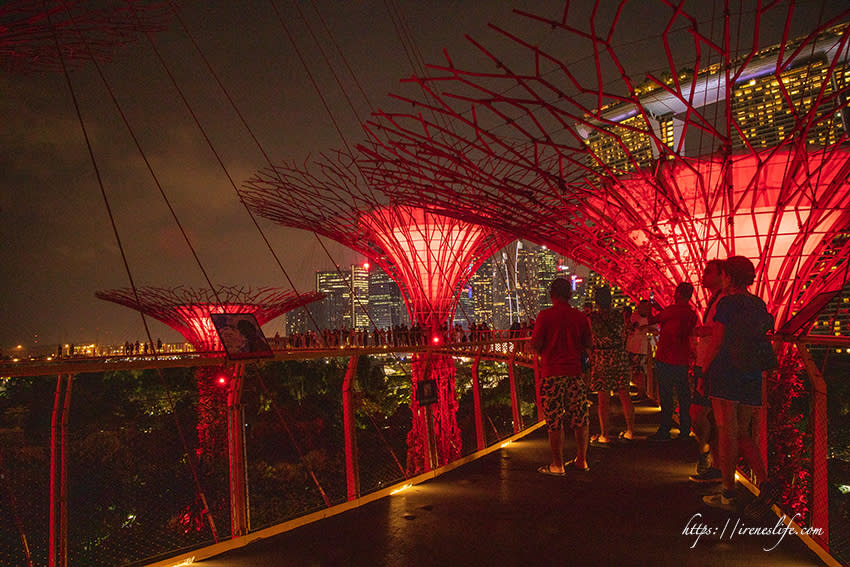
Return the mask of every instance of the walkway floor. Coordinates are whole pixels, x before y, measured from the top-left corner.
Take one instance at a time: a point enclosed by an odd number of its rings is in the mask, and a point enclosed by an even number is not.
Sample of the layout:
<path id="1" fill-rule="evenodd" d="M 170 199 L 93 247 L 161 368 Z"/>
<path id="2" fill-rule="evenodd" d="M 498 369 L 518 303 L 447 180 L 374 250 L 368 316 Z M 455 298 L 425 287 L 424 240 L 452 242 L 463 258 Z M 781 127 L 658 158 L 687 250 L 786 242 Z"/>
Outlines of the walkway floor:
<path id="1" fill-rule="evenodd" d="M 824 564 L 795 536 L 764 536 L 731 534 L 734 525 L 774 527 L 776 520 L 752 523 L 733 514 L 705 507 L 700 498 L 713 490 L 689 484 L 687 477 L 693 470 L 697 452 L 693 439 L 657 444 L 642 441 L 610 448 L 590 448 L 590 473 L 571 472 L 567 477 L 547 477 L 536 472 L 536 468 L 547 461 L 548 447 L 544 428 L 508 447 L 406 491 L 203 562 L 208 567 L 348 565 L 374 567 L 434 565 L 484 566 L 609 565 L 744 566 L 812 566 Z M 644 436 L 654 431 L 655 409 L 638 406 L 638 432 Z M 686 535 L 682 533 L 694 520 L 718 531 L 717 535 Z"/>

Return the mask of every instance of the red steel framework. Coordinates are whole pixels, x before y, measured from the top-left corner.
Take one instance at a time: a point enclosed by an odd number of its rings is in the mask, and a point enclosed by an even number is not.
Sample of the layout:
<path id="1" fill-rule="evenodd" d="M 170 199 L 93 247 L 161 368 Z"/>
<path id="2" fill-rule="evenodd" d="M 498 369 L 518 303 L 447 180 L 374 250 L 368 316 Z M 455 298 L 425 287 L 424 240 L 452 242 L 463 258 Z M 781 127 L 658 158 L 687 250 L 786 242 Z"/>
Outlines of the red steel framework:
<path id="1" fill-rule="evenodd" d="M 221 286 L 215 290 L 186 288 L 181 286 L 176 288 L 145 287 L 134 290 L 129 288 L 95 292 L 98 298 L 129 307 L 163 322 L 182 334 L 198 352 L 214 352 L 224 350 L 210 316 L 216 313 L 252 313 L 260 326 L 287 312 L 323 298 L 324 294 L 313 292 L 302 293 L 276 288 L 260 288 L 255 290 L 234 286 Z M 225 454 L 230 467 L 229 476 L 231 531 L 234 536 L 246 534 L 250 526 L 247 505 L 243 408 L 241 400 L 245 364 L 240 363 L 226 368 L 199 368 L 196 372 L 199 393 L 197 430 L 200 458 L 209 460 Z"/>
<path id="2" fill-rule="evenodd" d="M 88 60 L 109 60 L 119 48 L 136 42 L 141 34 L 162 31 L 168 20 L 169 8 L 166 2 L 144 2 L 137 0 L 109 0 L 101 2 L 86 0 L 11 0 L 0 5 L 0 67 L 10 72 L 23 73 L 61 69 L 63 62 L 70 66 Z"/>
<path id="3" fill-rule="evenodd" d="M 695 3 L 688 10 L 717 10 L 710 17 L 689 13 L 682 3 L 597 2 L 565 3 L 563 12 L 553 18 L 518 11 L 526 27 L 516 33 L 491 25 L 507 48 L 499 49 L 470 40 L 493 71 L 461 68 L 447 55 L 445 64 L 431 66 L 432 76 L 410 79 L 423 94 L 400 96 L 414 111 L 379 114 L 366 126 L 372 137 L 358 149 L 369 158 L 359 165 L 374 187 L 398 200 L 523 236 L 586 263 L 636 299 L 655 292 L 668 297 L 677 281 L 697 282 L 707 260 L 734 255 L 748 256 L 756 266 L 755 288 L 782 325 L 819 292 L 847 284 L 850 265 L 850 109 L 847 104 L 850 87 L 850 12 L 845 5 L 799 5 L 795 2 Z M 813 512 L 807 522 L 828 530 L 826 390 L 804 346 L 799 354 L 814 385 L 811 415 L 812 471 L 802 471 L 782 454 L 775 455 L 770 470 L 785 486 L 786 503 Z M 773 392 L 789 390 L 779 382 L 799 379 L 780 372 L 770 383 Z M 529 27 L 549 30 L 553 37 L 528 39 Z M 771 447 L 793 446 L 777 432 L 771 432 Z M 793 485 L 811 473 L 811 494 Z M 762 452 L 767 450 L 766 419 L 762 419 Z M 775 407 L 787 407 L 788 400 L 772 399 Z M 818 539 L 828 547 L 828 532 Z"/>
<path id="4" fill-rule="evenodd" d="M 462 70 L 447 55 L 447 64 L 430 66 L 435 76 L 410 79 L 425 95 L 399 97 L 415 110 L 409 113 L 379 113 L 367 126 L 372 138 L 359 149 L 370 158 L 360 165 L 373 186 L 397 199 L 523 236 L 587 264 L 637 299 L 654 290 L 666 296 L 678 281 L 697 282 L 703 265 L 708 259 L 741 253 L 757 263 L 756 289 L 783 322 L 810 296 L 839 279 L 850 248 L 842 234 L 850 228 L 850 150 L 847 143 L 848 43 L 847 11 L 834 15 L 802 36 L 789 36 L 795 25 L 793 3 L 754 6 L 734 20 L 729 13 L 710 29 L 680 7 L 660 3 L 670 16 L 654 22 L 659 34 L 646 33 L 658 46 L 659 61 L 650 61 L 617 44 L 625 22 L 636 16 L 625 3 L 594 3 L 590 23 L 576 24 L 569 18 L 569 1 L 562 15 L 553 19 L 521 12 L 525 20 L 551 30 L 558 40 L 549 43 L 573 47 L 566 55 L 539 47 L 514 33 L 493 27 L 511 49 L 498 52 L 471 41 L 497 71 Z M 765 48 L 768 23 L 780 31 L 780 44 Z"/>
<path id="5" fill-rule="evenodd" d="M 312 168 L 283 165 L 262 171 L 246 182 L 240 192 L 245 203 L 258 214 L 282 225 L 313 231 L 343 244 L 364 255 L 374 264 L 379 266 L 399 285 L 412 322 L 422 325 L 428 341 L 442 341 L 440 330 L 453 315 L 462 286 L 481 264 L 508 241 L 507 236 L 468 222 L 429 212 L 421 208 L 397 205 L 383 200 L 364 184 L 352 158 L 346 154 L 339 152 L 316 161 Z M 417 385 L 426 378 L 437 381 L 438 400 L 433 409 L 437 456 L 441 465 L 461 456 L 461 439 L 456 417 L 455 368 L 451 357 L 427 353 L 414 356 L 412 368 L 412 400 L 413 422 L 408 438 L 408 471 L 411 475 L 433 467 L 429 454 L 426 409 L 420 405 L 416 396 Z"/>

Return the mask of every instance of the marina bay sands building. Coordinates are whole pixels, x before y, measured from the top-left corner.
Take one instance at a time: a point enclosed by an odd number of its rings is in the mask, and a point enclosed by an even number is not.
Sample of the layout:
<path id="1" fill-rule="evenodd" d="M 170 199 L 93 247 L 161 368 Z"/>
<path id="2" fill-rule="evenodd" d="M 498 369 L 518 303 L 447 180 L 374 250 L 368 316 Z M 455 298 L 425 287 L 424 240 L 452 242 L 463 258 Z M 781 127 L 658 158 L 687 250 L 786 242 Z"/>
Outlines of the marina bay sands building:
<path id="1" fill-rule="evenodd" d="M 846 96 L 837 97 L 841 105 L 818 105 L 817 100 L 846 88 L 849 76 L 847 51 L 836 54 L 840 47 L 839 37 L 848 24 L 844 23 L 824 31 L 813 45 L 807 45 L 777 77 L 777 57 L 788 55 L 797 45 L 778 45 L 762 50 L 757 59 L 746 62 L 746 67 L 731 87 L 726 86 L 727 76 L 734 76 L 738 69 L 727 70 L 718 64 L 709 66 L 694 79 L 692 72 L 681 72 L 678 78 L 681 84 L 679 96 L 671 94 L 651 81 L 635 88 L 642 108 L 631 102 L 611 105 L 604 109 L 600 118 L 621 124 L 606 129 L 616 136 L 606 135 L 596 129 L 578 129 L 595 156 L 601 159 L 615 173 L 626 173 L 636 168 L 649 166 L 660 157 L 661 151 L 643 131 L 648 120 L 658 138 L 679 156 L 702 156 L 717 152 L 720 137 L 705 136 L 704 130 L 690 125 L 686 128 L 689 109 L 680 93 L 692 95 L 692 106 L 718 130 L 730 128 L 731 152 L 776 147 L 788 136 L 800 133 L 795 124 L 801 111 L 810 110 L 818 114 L 806 134 L 809 144 L 824 147 L 836 143 L 843 132 L 850 132 L 850 115 Z M 668 72 L 663 78 L 668 86 L 673 84 L 673 78 Z M 830 73 L 830 67 L 837 54 L 839 64 Z M 727 105 L 727 92 L 732 96 Z M 793 100 L 793 111 L 788 99 Z"/>

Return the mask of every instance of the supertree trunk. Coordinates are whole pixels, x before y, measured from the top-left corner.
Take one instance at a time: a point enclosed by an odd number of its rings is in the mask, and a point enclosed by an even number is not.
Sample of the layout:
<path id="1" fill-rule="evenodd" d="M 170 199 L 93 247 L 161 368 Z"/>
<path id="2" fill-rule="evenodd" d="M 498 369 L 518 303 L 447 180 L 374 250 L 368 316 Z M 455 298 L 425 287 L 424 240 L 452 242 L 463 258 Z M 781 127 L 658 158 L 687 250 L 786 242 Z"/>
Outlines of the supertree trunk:
<path id="1" fill-rule="evenodd" d="M 227 449 L 227 418 L 226 414 L 227 394 L 227 383 L 231 378 L 232 371 L 218 368 L 198 368 L 195 373 L 198 388 L 197 421 L 196 428 L 198 439 L 197 453 L 199 460 L 204 467 L 210 466 L 216 461 L 222 458 L 226 459 Z"/>
<path id="2" fill-rule="evenodd" d="M 432 379 L 436 381 L 437 391 L 437 402 L 431 406 L 438 465 L 443 465 L 461 457 L 462 443 L 461 435 L 457 420 L 458 402 L 456 392 L 456 370 L 453 357 L 430 353 L 415 354 L 412 365 L 412 387 L 411 408 L 413 416 L 411 429 L 407 438 L 408 443 L 407 474 L 414 475 L 431 469 L 429 455 L 427 416 L 426 408 L 420 405 L 416 395 L 418 384 L 423 380 Z"/>

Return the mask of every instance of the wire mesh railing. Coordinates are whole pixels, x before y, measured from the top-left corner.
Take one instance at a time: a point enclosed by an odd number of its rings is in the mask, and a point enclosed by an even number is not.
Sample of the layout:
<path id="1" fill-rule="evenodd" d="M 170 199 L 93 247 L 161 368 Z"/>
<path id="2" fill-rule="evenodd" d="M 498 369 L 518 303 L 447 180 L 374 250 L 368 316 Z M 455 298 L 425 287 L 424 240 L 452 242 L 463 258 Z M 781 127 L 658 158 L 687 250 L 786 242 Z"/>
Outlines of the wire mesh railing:
<path id="1" fill-rule="evenodd" d="M 219 367 L 128 368 L 95 372 L 0 379 L 0 565 L 50 565 L 50 557 L 67 556 L 68 565 L 142 564 L 266 528 L 391 487 L 420 472 L 411 468 L 410 445 L 413 354 L 365 353 L 367 348 L 313 353 L 302 358 L 247 365 L 240 374 L 218 360 Z M 770 471 L 784 488 L 779 508 L 842 563 L 850 560 L 850 363 L 848 338 L 808 338 L 782 341 L 780 367 L 767 382 L 766 449 Z M 533 359 L 524 354 L 528 340 L 496 338 L 454 349 L 454 360 L 460 457 L 496 444 L 539 421 Z M 242 379 L 238 428 L 221 427 L 222 410 L 236 381 Z M 244 467 L 244 524 L 234 515 L 234 466 Z M 243 459 L 235 459 L 226 438 L 240 430 L 244 439 Z M 179 439 L 178 428 L 187 433 L 188 444 Z M 445 344 L 434 352 L 449 353 Z"/>
<path id="2" fill-rule="evenodd" d="M 123 363 L 121 368 L 101 360 L 101 372 L 55 372 L 56 365 L 46 365 L 40 375 L 0 378 L 0 507 L 0 564 L 7 565 L 76 565 L 142 565 L 272 526 L 393 486 L 423 471 L 411 468 L 409 433 L 411 428 L 412 354 L 372 352 L 362 349 L 336 349 L 332 352 L 278 353 L 280 359 L 233 367 L 220 358 L 193 358 L 197 366 L 164 367 L 153 359 Z M 453 358 L 446 350 L 438 351 L 452 360 L 459 377 L 454 395 L 460 402 L 456 417 L 461 432 L 459 456 L 498 442 L 523 428 L 512 417 L 521 414 L 526 425 L 534 425 L 532 369 L 516 367 L 517 383 L 511 388 L 508 340 L 491 336 L 469 344 Z M 478 402 L 473 403 L 472 359 L 462 355 L 476 352 L 480 359 L 477 369 Z M 234 499 L 244 499 L 244 520 Z M 233 443 L 232 436 L 241 437 L 243 450 Z M 352 417 L 349 437 L 347 413 Z"/>

